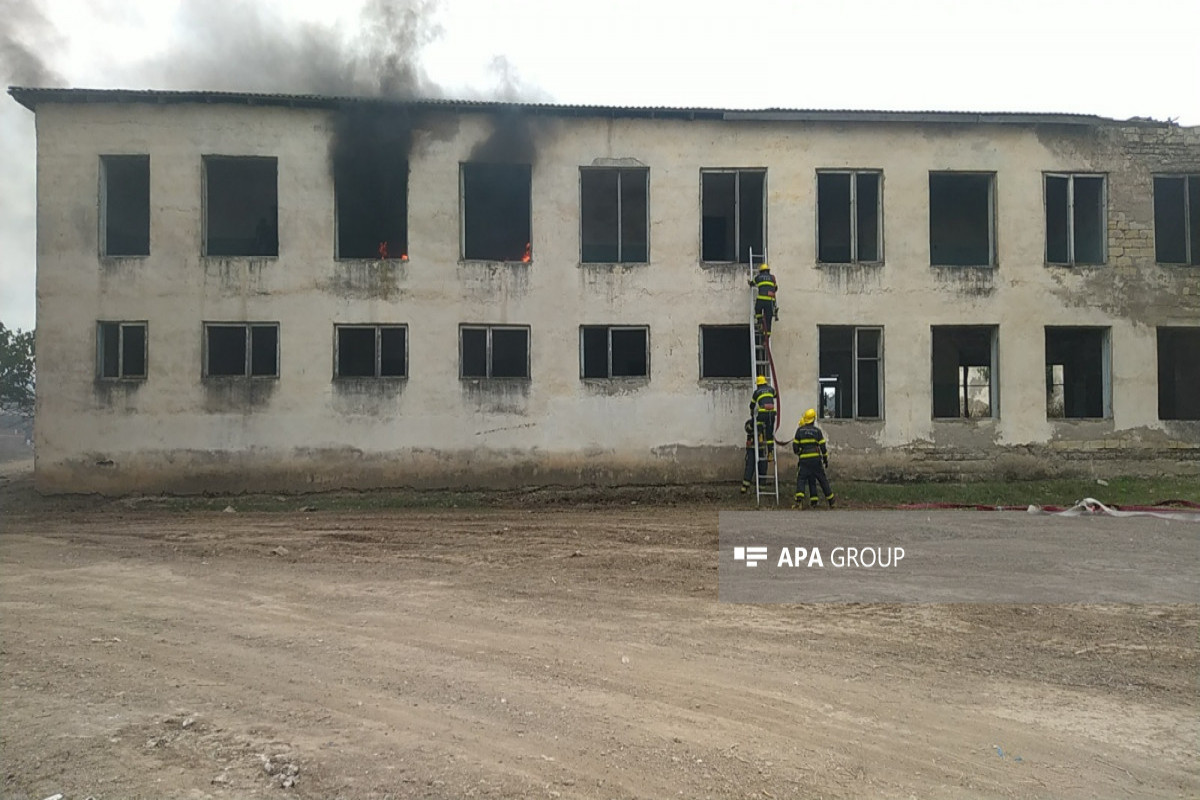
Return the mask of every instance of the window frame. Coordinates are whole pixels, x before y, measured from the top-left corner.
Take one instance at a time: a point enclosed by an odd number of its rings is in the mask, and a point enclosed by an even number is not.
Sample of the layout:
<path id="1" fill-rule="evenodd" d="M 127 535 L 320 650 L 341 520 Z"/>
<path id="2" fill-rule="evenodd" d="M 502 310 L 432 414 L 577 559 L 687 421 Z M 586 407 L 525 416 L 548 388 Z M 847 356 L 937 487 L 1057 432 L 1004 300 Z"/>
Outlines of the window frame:
<path id="1" fill-rule="evenodd" d="M 1108 206 L 1109 194 L 1107 173 L 1044 171 L 1043 176 L 1043 191 L 1044 261 L 1047 266 L 1104 266 L 1108 264 L 1109 253 L 1108 240 Z M 1075 228 L 1075 180 L 1077 178 L 1100 179 L 1099 237 L 1100 257 L 1098 261 L 1079 261 L 1076 256 L 1077 248 L 1077 234 Z M 1052 261 L 1050 255 L 1050 236 L 1048 215 L 1050 210 L 1049 183 L 1051 178 L 1067 180 L 1067 206 L 1066 211 L 1067 233 L 1067 261 Z"/>
<path id="2" fill-rule="evenodd" d="M 1151 179 L 1155 261 L 1157 265 L 1171 267 L 1196 267 L 1200 265 L 1200 228 L 1193 228 L 1191 202 L 1192 182 L 1200 182 L 1200 174 L 1188 172 L 1153 173 Z M 1184 255 L 1184 261 L 1164 261 L 1159 259 L 1159 235 L 1160 223 L 1158 209 L 1157 183 L 1161 180 L 1182 180 Z"/>
<path id="3" fill-rule="evenodd" d="M 816 215 L 815 258 L 817 264 L 826 265 L 860 264 L 867 265 L 883 265 L 885 261 L 884 240 L 883 199 L 884 179 L 883 168 L 818 168 L 816 172 L 816 203 L 814 211 Z M 821 230 L 820 226 L 821 210 L 820 179 L 821 175 L 839 175 L 848 175 L 850 179 L 850 246 L 851 256 L 849 261 L 826 261 L 821 258 Z M 858 254 L 859 245 L 858 228 L 859 220 L 857 195 L 858 191 L 858 179 L 859 175 L 873 175 L 877 176 L 876 189 L 876 246 L 878 259 L 862 260 Z"/>
<path id="4" fill-rule="evenodd" d="M 580 324 L 579 331 L 580 379 L 584 381 L 644 381 L 650 379 L 650 330 L 649 325 L 586 325 Z M 645 373 L 640 375 L 613 375 L 613 350 L 612 335 L 614 331 L 640 331 L 644 332 L 645 361 L 646 367 Z M 585 368 L 585 355 L 584 334 L 585 330 L 604 330 L 607 344 L 607 367 L 605 376 L 587 376 Z"/>
<path id="5" fill-rule="evenodd" d="M 980 170 L 929 170 L 928 177 L 931 182 L 934 176 L 984 176 L 988 177 L 987 210 L 988 238 L 988 261 L 984 264 L 962 264 L 938 263 L 934 261 L 933 234 L 932 186 L 927 186 L 927 207 L 929 215 L 929 237 L 927 241 L 931 268 L 952 269 L 995 269 L 998 265 L 998 220 L 997 215 L 998 175 L 996 171 Z"/>
<path id="6" fill-rule="evenodd" d="M 579 194 L 580 202 L 579 229 L 580 263 L 585 265 L 600 264 L 650 264 L 650 194 L 649 167 L 601 166 L 580 166 Z M 617 178 L 616 195 L 617 208 L 616 223 L 617 260 L 590 260 L 585 257 L 585 224 L 583 175 L 589 173 L 614 172 Z M 624 243 L 623 228 L 624 223 L 623 204 L 623 185 L 626 173 L 640 173 L 644 180 L 645 234 L 645 258 L 638 260 L 625 260 L 622 251 Z"/>
<path id="7" fill-rule="evenodd" d="M 530 325 L 495 324 L 481 323 L 459 323 L 459 379 L 465 381 L 531 381 L 532 335 Z M 525 362 L 525 376 L 492 376 L 494 363 L 493 354 L 493 334 L 494 330 L 522 330 L 526 333 Z M 485 359 L 487 375 L 473 375 L 469 376 L 464 374 L 464 338 L 462 333 L 467 330 L 486 330 Z"/>
<path id="8" fill-rule="evenodd" d="M 204 321 L 202 325 L 202 379 L 206 381 L 235 380 L 279 380 L 281 371 L 281 348 L 280 323 L 275 321 L 230 322 L 226 321 Z M 244 373 L 240 375 L 210 375 L 210 363 L 209 330 L 215 328 L 239 328 L 245 329 L 245 362 Z M 253 331 L 254 327 L 273 327 L 275 332 L 274 374 L 256 375 L 253 371 Z"/>
<path id="9" fill-rule="evenodd" d="M 742 383 L 755 377 L 755 366 L 751 348 L 753 348 L 754 339 L 750 324 L 740 323 L 725 324 L 727 323 L 707 324 L 701 323 L 699 327 L 698 336 L 698 372 L 700 381 L 731 382 Z M 745 375 L 717 376 L 708 376 L 704 375 L 705 356 L 704 351 L 705 331 L 711 329 L 739 329 L 745 332 L 749 344 L 745 350 L 747 371 Z"/>
<path id="10" fill-rule="evenodd" d="M 533 164 L 521 162 L 467 161 L 459 161 L 458 181 L 459 237 L 459 261 L 463 263 L 504 264 L 528 264 L 532 262 L 532 241 L 534 237 L 533 180 Z M 472 169 L 503 168 L 524 168 L 527 178 L 528 226 L 525 257 L 503 258 L 480 257 L 467 254 L 468 224 L 469 226 L 467 194 L 467 172 Z"/>
<path id="11" fill-rule="evenodd" d="M 1065 406 L 1066 392 L 1067 363 L 1054 363 L 1049 360 L 1047 352 L 1044 358 L 1044 370 L 1046 377 L 1046 399 L 1045 412 L 1047 421 L 1103 420 L 1112 418 L 1112 327 L 1100 326 L 1044 325 L 1044 349 L 1049 352 L 1052 336 L 1076 334 L 1085 332 L 1099 335 L 1100 354 L 1101 404 L 1101 416 L 1083 416 L 1067 415 Z M 1062 415 L 1052 416 L 1050 412 L 1050 404 L 1055 386 L 1063 386 L 1064 407 Z M 1054 383 L 1053 370 L 1054 366 L 1063 366 L 1063 383 Z"/>
<path id="12" fill-rule="evenodd" d="M 938 324 L 930 326 L 930 382 L 931 418 L 934 422 L 961 421 L 1000 420 L 1000 405 L 999 349 L 1000 333 L 999 324 Z M 972 330 L 982 329 L 988 332 L 989 364 L 985 366 L 989 371 L 989 415 L 985 417 L 973 417 L 961 412 L 962 407 L 969 409 L 969 397 L 964 397 L 964 391 L 970 388 L 970 370 L 983 367 L 985 365 L 958 365 L 955 370 L 956 378 L 956 406 L 960 408 L 960 412 L 954 416 L 937 416 L 938 401 L 937 388 L 936 334 L 937 329 Z"/>
<path id="13" fill-rule="evenodd" d="M 741 179 L 743 173 L 762 174 L 761 211 L 762 223 L 761 238 L 763 245 L 761 255 L 765 257 L 768 250 L 768 167 L 700 167 L 699 194 L 699 261 L 705 265 L 742 265 L 750 263 L 739 261 L 742 241 L 741 218 Z M 704 177 L 709 174 L 734 174 L 734 187 L 733 191 L 735 228 L 734 237 L 734 260 L 707 260 L 704 256 Z"/>
<path id="14" fill-rule="evenodd" d="M 97 380 L 108 382 L 128 381 L 134 383 L 148 380 L 149 365 L 148 360 L 148 320 L 98 320 L 96 326 L 96 374 Z M 125 329 L 139 326 L 143 332 L 142 361 L 144 369 L 141 375 L 126 375 L 124 367 L 125 355 Z M 114 376 L 104 375 L 104 329 L 105 325 L 116 325 L 118 332 L 117 350 L 118 354 L 118 374 Z"/>
<path id="15" fill-rule="evenodd" d="M 143 153 L 132 153 L 128 154 L 100 154 L 99 159 L 99 198 L 98 251 L 100 257 L 108 259 L 124 259 L 147 258 L 151 255 L 151 230 L 153 219 L 152 203 L 150 201 L 150 155 Z M 108 174 L 110 162 L 118 160 L 134 160 L 145 161 L 146 169 L 146 193 L 147 197 L 146 218 L 146 253 L 110 253 L 108 240 L 109 198 L 109 181 Z"/>
<path id="16" fill-rule="evenodd" d="M 201 155 L 201 255 L 205 258 L 232 259 L 278 259 L 281 253 L 279 222 L 279 157 L 274 155 L 243 154 L 233 155 L 212 153 Z M 275 216 L 272 229 L 274 233 L 274 254 L 210 254 L 210 226 L 209 222 L 210 190 L 209 165 L 215 162 L 250 161 L 271 162 L 274 167 L 274 201 L 273 205 Z"/>
<path id="17" fill-rule="evenodd" d="M 407 380 L 409 376 L 409 336 L 407 323 L 333 323 L 333 381 L 390 381 Z M 340 332 L 347 329 L 374 330 L 374 375 L 340 375 Z M 399 329 L 404 331 L 404 373 L 399 375 L 382 375 L 383 347 L 382 348 L 383 331 Z"/>

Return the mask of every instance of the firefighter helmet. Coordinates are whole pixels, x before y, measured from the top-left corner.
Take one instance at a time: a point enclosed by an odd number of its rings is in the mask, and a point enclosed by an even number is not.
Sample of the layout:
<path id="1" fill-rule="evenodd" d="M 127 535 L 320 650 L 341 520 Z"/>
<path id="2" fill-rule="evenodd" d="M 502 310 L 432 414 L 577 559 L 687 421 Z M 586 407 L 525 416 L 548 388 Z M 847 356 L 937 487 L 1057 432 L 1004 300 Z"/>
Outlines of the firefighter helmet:
<path id="1" fill-rule="evenodd" d="M 758 266 L 759 271 L 765 271 L 769 270 L 769 266 L 765 261 Z"/>
<path id="2" fill-rule="evenodd" d="M 763 375 L 758 375 L 756 379 L 756 385 L 761 386 L 766 385 L 767 381 L 766 377 Z"/>
<path id="3" fill-rule="evenodd" d="M 811 424 L 815 422 L 816 416 L 816 411 L 811 408 L 806 410 L 801 421 L 803 425 Z"/>

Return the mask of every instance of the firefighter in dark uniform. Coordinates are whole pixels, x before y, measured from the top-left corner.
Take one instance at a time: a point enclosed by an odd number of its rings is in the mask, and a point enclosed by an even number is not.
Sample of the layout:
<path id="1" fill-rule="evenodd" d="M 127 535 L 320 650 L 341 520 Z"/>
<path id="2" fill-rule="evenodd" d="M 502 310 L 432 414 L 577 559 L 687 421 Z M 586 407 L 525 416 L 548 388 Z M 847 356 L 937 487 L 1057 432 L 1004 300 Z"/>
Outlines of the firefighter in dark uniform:
<path id="1" fill-rule="evenodd" d="M 793 450 L 798 456 L 797 477 L 794 508 L 803 508 L 807 496 L 810 501 L 810 507 L 816 508 L 818 499 L 817 488 L 818 483 L 829 507 L 834 508 L 834 496 L 825 472 L 828 462 L 828 456 L 826 439 L 822 431 L 815 425 L 816 415 L 815 409 L 808 409 L 801 420 L 792 444 Z"/>
<path id="2" fill-rule="evenodd" d="M 776 298 L 777 288 L 777 283 L 766 262 L 759 265 L 757 276 L 749 280 L 750 285 L 756 287 L 755 310 L 755 319 L 762 331 L 765 338 L 770 337 L 772 322 L 777 316 Z"/>
<path id="3" fill-rule="evenodd" d="M 759 463 L 760 474 L 766 474 L 768 461 L 772 456 L 774 449 L 774 435 L 776 419 L 776 394 L 774 389 L 767 381 L 766 376 L 760 375 L 756 377 L 756 388 L 750 404 L 760 442 Z"/>

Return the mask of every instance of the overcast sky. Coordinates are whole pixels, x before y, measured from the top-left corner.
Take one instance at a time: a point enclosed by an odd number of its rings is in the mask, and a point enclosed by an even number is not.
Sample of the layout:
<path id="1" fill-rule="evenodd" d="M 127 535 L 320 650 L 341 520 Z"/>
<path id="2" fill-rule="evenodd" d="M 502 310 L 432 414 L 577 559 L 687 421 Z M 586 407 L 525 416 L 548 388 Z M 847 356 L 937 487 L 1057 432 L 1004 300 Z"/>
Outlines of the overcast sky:
<path id="1" fill-rule="evenodd" d="M 374 67 L 388 55 L 400 55 L 422 92 L 448 97 L 514 99 L 567 103 L 760 108 L 1071 112 L 1123 119 L 1138 116 L 1200 126 L 1200 49 L 1195 46 L 1197 0 L 821 0 L 383 0 L 0 0 L 0 78 L 4 84 L 107 88 L 275 91 L 378 90 Z M 0 318 L 9 328 L 34 326 L 34 116 L 5 95 L 0 102 Z"/>

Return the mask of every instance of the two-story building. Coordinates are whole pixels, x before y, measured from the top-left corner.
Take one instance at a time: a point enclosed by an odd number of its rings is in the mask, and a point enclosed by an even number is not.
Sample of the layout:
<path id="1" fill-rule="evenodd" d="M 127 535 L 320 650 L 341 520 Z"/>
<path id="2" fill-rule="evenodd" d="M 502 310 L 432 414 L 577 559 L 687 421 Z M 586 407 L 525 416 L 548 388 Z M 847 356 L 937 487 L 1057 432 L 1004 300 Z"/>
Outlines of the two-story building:
<path id="1" fill-rule="evenodd" d="M 661 483 L 736 480 L 751 385 L 749 261 L 764 253 L 781 285 L 772 347 L 785 441 L 806 407 L 818 408 L 839 476 L 1200 473 L 1200 128 L 1076 115 L 631 108 L 188 92 L 13 88 L 9 94 L 37 115 L 37 483 L 43 491 L 262 490 L 350 487 Z"/>

